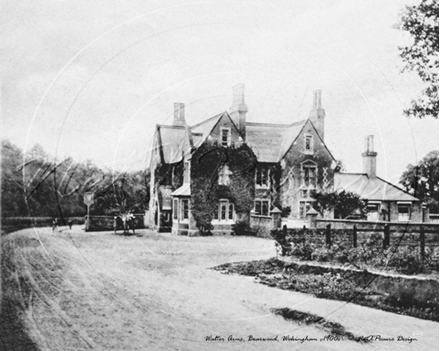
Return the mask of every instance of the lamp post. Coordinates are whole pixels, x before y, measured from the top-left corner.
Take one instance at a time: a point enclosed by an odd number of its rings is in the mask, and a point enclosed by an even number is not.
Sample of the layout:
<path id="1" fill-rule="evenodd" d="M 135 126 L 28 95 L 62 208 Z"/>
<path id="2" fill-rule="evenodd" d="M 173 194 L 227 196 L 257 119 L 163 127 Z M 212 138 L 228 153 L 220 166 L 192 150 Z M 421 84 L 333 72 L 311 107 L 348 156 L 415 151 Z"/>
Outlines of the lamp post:
<path id="1" fill-rule="evenodd" d="M 87 231 L 89 230 L 90 222 L 90 207 L 94 202 L 94 193 L 92 192 L 85 192 L 84 195 L 84 202 L 87 206 L 87 215 L 86 226 L 85 230 Z"/>

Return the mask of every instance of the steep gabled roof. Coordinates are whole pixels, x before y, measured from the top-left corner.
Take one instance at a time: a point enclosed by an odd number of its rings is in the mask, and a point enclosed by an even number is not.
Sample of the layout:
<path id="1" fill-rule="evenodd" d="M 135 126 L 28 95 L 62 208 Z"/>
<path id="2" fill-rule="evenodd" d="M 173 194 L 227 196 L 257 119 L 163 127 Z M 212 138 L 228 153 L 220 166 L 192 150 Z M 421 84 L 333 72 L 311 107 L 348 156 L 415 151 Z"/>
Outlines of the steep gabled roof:
<path id="1" fill-rule="evenodd" d="M 246 144 L 251 147 L 259 162 L 272 163 L 277 163 L 283 158 L 299 135 L 309 120 L 304 120 L 290 124 L 252 123 L 246 122 Z M 230 118 L 227 112 L 223 112 L 205 120 L 191 127 L 185 126 L 172 126 L 158 125 L 159 137 L 159 143 L 162 147 L 162 152 L 164 163 L 173 163 L 181 161 L 185 153 L 190 151 L 190 146 L 197 148 L 203 143 L 223 116 Z M 235 125 L 231 118 L 231 124 Z"/>
<path id="2" fill-rule="evenodd" d="M 222 112 L 222 113 L 216 115 L 203 121 L 191 127 L 191 131 L 193 135 L 196 134 L 199 136 L 201 135 L 202 136 L 198 139 L 200 144 L 196 144 L 194 145 L 199 146 L 207 137 L 211 132 L 220 119 L 226 112 Z"/>
<path id="3" fill-rule="evenodd" d="M 161 153 L 163 160 L 163 162 L 169 164 L 178 162 L 182 160 L 182 151 L 181 146 L 183 142 L 185 135 L 185 127 L 181 126 L 157 125 L 157 129 L 159 140 L 158 139 L 159 145 L 158 145 L 161 149 Z"/>
<path id="4" fill-rule="evenodd" d="M 335 173 L 334 180 L 334 188 L 336 191 L 343 190 L 358 194 L 362 199 L 366 199 L 372 201 L 412 201 L 410 202 L 421 201 L 398 187 L 378 177 L 374 178 L 369 178 L 367 174 L 359 173 Z"/>
<path id="5" fill-rule="evenodd" d="M 275 163 L 280 161 L 300 132 L 306 123 L 306 120 L 290 124 L 279 124 L 257 123 L 246 123 L 246 142 L 253 150 L 259 162 Z"/>

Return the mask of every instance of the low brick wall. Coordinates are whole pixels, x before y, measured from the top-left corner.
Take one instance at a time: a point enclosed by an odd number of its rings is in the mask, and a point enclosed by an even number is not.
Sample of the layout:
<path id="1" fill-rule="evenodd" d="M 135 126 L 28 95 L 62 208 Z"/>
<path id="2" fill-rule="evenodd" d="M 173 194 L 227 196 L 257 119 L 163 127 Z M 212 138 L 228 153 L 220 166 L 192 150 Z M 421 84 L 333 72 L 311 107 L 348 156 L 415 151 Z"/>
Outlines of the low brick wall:
<path id="1" fill-rule="evenodd" d="M 313 243 L 318 246 L 326 246 L 326 229 L 318 229 L 288 229 L 287 232 L 293 243 L 300 243 L 306 241 Z M 402 247 L 415 246 L 420 246 L 420 233 L 398 232 L 394 232 L 390 234 L 390 245 L 398 245 Z M 331 229 L 330 232 L 332 244 L 342 245 L 349 247 L 353 247 L 353 229 Z M 378 245 L 379 248 L 383 246 L 384 232 L 369 231 L 363 231 L 361 232 L 357 232 L 357 244 L 360 245 L 368 243 Z M 439 237 L 438 233 L 425 233 L 425 247 L 438 250 L 439 242 Z"/>

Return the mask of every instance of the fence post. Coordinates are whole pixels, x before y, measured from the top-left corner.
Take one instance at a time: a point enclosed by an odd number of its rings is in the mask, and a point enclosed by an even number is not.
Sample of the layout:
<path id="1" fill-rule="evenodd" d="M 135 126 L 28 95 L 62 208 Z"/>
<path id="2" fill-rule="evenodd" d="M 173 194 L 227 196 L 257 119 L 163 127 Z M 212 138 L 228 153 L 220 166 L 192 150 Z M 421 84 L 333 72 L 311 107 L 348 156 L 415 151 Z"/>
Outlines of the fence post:
<path id="1" fill-rule="evenodd" d="M 421 225 L 420 228 L 420 257 L 421 261 L 424 261 L 425 259 L 425 234 L 423 225 Z"/>
<path id="2" fill-rule="evenodd" d="M 383 248 L 386 249 L 390 244 L 390 228 L 389 224 L 385 224 L 384 227 L 384 231 Z"/>
<path id="3" fill-rule="evenodd" d="M 329 249 L 331 246 L 331 226 L 329 223 L 326 227 L 326 233 L 325 231 L 326 239 L 326 244 Z"/>
<path id="4" fill-rule="evenodd" d="M 353 227 L 353 247 L 356 248 L 357 246 L 357 228 L 355 224 Z"/>

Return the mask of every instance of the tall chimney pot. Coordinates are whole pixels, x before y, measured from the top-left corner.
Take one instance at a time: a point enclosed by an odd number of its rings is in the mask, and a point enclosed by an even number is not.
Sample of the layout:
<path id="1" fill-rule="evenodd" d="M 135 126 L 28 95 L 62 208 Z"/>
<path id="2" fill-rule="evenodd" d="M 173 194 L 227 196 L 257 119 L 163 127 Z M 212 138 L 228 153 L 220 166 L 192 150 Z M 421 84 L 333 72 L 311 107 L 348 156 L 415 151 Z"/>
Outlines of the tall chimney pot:
<path id="1" fill-rule="evenodd" d="M 368 135 L 365 139 L 365 151 L 362 155 L 363 159 L 363 173 L 367 174 L 368 177 L 373 179 L 376 178 L 376 162 L 377 152 L 374 151 L 374 135 Z"/>
<path id="2" fill-rule="evenodd" d="M 318 132 L 318 133 L 322 140 L 324 140 L 324 134 L 325 116 L 325 112 L 323 108 L 322 107 L 321 95 L 322 91 L 320 90 L 316 90 L 313 94 L 313 105 L 309 115 L 309 119 L 313 124 Z"/>
<path id="3" fill-rule="evenodd" d="M 174 103 L 174 116 L 173 125 L 178 126 L 184 126 L 186 125 L 185 116 L 185 104 L 183 103 Z"/>
<path id="4" fill-rule="evenodd" d="M 245 84 L 239 84 L 234 86 L 232 90 L 233 94 L 233 98 L 232 105 L 229 112 L 232 120 L 238 129 L 244 142 L 246 139 L 246 115 L 248 111 L 248 108 L 244 100 L 244 92 Z"/>

